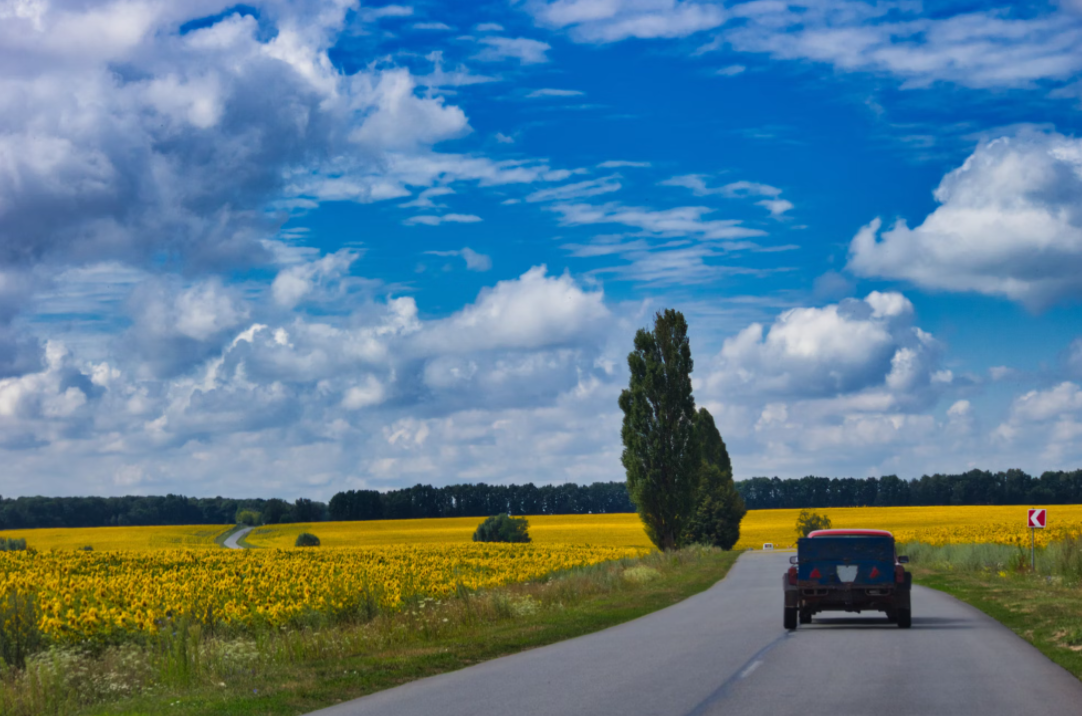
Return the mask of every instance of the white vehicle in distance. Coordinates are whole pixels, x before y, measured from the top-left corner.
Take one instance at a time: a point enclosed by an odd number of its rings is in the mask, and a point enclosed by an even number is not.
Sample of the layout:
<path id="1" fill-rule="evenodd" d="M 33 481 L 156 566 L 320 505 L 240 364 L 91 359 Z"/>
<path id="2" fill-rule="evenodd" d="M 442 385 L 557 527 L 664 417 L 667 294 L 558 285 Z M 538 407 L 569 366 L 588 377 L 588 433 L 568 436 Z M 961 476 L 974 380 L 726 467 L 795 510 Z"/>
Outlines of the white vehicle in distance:
<path id="1" fill-rule="evenodd" d="M 775 548 L 774 547 L 773 543 L 763 543 L 763 550 L 772 550 Z"/>

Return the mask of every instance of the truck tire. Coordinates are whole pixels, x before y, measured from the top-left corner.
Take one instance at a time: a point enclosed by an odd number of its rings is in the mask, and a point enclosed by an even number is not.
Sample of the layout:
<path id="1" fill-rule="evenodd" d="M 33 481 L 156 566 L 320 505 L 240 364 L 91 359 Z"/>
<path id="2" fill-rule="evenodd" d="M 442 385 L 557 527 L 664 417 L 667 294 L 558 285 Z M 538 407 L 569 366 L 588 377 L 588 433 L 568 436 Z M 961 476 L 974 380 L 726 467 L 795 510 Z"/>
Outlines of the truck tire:
<path id="1" fill-rule="evenodd" d="M 796 630 L 798 619 L 798 610 L 794 607 L 784 607 L 784 629 L 791 631 Z"/>
<path id="2" fill-rule="evenodd" d="M 911 608 L 897 609 L 897 623 L 899 628 L 906 629 L 911 628 Z"/>

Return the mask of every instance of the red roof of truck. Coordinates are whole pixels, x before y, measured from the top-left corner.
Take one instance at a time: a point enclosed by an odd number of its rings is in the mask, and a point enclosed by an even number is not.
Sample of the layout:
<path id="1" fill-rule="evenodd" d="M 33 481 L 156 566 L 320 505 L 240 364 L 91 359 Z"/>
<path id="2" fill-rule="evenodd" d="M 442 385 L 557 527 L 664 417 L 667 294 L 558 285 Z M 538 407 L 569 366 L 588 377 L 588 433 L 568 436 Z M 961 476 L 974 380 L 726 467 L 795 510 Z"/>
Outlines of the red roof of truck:
<path id="1" fill-rule="evenodd" d="M 892 533 L 884 530 L 868 529 L 826 529 L 813 531 L 807 536 L 811 538 L 833 536 L 866 536 L 893 537 Z"/>

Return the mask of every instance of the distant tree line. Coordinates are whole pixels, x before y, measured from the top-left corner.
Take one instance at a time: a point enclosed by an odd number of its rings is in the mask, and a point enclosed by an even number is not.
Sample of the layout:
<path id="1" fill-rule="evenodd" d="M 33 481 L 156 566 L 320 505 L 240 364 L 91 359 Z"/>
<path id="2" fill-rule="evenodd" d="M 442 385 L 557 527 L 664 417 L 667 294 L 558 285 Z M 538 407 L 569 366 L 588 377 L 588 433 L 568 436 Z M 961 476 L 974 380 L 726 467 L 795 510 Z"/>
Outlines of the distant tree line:
<path id="1" fill-rule="evenodd" d="M 1002 505 L 1082 504 L 1082 471 L 1047 471 L 1037 478 L 1017 469 L 994 473 L 975 469 L 961 474 L 942 474 L 926 475 L 914 480 L 905 480 L 893 475 L 876 478 L 831 478 L 810 476 L 798 479 L 786 479 L 758 477 L 735 483 L 749 509 L 885 506 Z"/>
<path id="2" fill-rule="evenodd" d="M 264 523 L 321 521 L 326 519 L 327 504 L 302 498 L 292 503 L 279 499 L 262 499 L 198 498 L 170 494 L 163 496 L 84 497 L 25 497 L 0 499 L 0 529 L 20 529 L 58 527 L 81 527 L 155 525 L 233 524 L 239 511 L 253 510 L 262 514 Z"/>
<path id="3" fill-rule="evenodd" d="M 493 515 L 505 512 L 516 515 L 614 513 L 635 512 L 624 481 L 586 485 L 456 485 L 444 487 L 421 485 L 384 492 L 369 490 L 337 492 L 327 504 L 302 498 L 292 503 L 279 499 L 192 498 L 177 495 L 108 497 L 34 497 L 0 498 L 0 529 L 145 525 L 232 524 L 240 510 L 256 510 L 265 524 L 335 520 L 390 519 Z M 855 507 L 867 506 L 1028 505 L 1082 504 L 1082 470 L 1046 472 L 1035 478 L 1020 470 L 997 472 L 974 470 L 960 474 L 933 474 L 909 481 L 890 475 L 879 478 L 831 478 L 810 476 L 798 479 L 757 477 L 734 483 L 748 509 Z"/>
<path id="4" fill-rule="evenodd" d="M 516 515 L 624 513 L 636 511 L 623 482 L 598 483 L 588 485 L 568 484 L 537 486 L 531 483 L 523 485 L 502 485 L 468 484 L 437 487 L 422 485 L 384 492 L 365 490 L 339 492 L 332 497 L 328 505 L 329 518 L 336 521 L 448 517 L 477 517 L 506 513 Z"/>

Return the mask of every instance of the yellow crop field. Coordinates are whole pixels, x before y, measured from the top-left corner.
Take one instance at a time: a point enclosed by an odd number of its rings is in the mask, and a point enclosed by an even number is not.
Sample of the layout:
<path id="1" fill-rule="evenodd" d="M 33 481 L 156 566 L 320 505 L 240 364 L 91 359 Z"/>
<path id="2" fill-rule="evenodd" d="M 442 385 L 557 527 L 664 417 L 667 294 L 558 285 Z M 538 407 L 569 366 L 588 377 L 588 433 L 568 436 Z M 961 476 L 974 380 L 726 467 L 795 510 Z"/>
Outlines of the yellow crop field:
<path id="1" fill-rule="evenodd" d="M 219 548 L 214 539 L 234 526 L 231 525 L 195 525 L 191 526 L 143 526 L 76 528 L 51 528 L 20 530 L 8 530 L 0 532 L 0 537 L 11 538 L 24 538 L 29 546 L 37 550 L 75 550 L 90 546 L 95 550 L 125 550 L 144 551 L 157 550 Z"/>
<path id="2" fill-rule="evenodd" d="M 934 545 L 961 543 L 1030 544 L 1030 531 L 1026 526 L 1027 506 L 929 506 L 924 507 L 818 508 L 812 511 L 829 516 L 834 528 L 870 528 L 891 530 L 899 542 L 918 541 Z M 779 547 L 795 545 L 795 523 L 800 510 L 796 509 L 751 511 L 741 524 L 741 538 L 736 548 L 760 548 L 769 541 Z M 1036 530 L 1036 543 L 1041 546 L 1068 536 L 1082 534 L 1082 505 L 1056 505 L 1048 508 L 1048 528 Z"/>
<path id="3" fill-rule="evenodd" d="M 0 594 L 35 592 L 42 612 L 40 627 L 49 638 L 64 643 L 158 631 L 178 617 L 242 627 L 285 625 L 306 613 L 339 614 L 358 613 L 376 604 L 380 609 L 394 609 L 411 596 L 441 598 L 453 593 L 459 584 L 473 590 L 537 578 L 553 571 L 644 554 L 640 548 L 487 544 L 473 543 L 349 549 L 307 549 L 243 551 L 175 550 L 151 552 L 0 552 Z"/>
<path id="4" fill-rule="evenodd" d="M 1029 531 L 1025 526 L 1026 506 L 937 506 L 915 507 L 816 508 L 817 512 L 831 516 L 834 526 L 890 529 L 900 541 L 921 541 L 931 544 L 986 542 L 1006 544 L 1029 543 Z M 324 547 L 364 548 L 395 545 L 472 544 L 472 534 L 483 517 L 339 522 L 276 525 L 257 528 L 245 540 L 253 546 L 263 548 L 292 548 L 299 532 L 310 532 L 318 535 Z M 90 544 L 95 551 L 110 550 L 152 551 L 157 550 L 218 548 L 213 539 L 231 527 L 223 526 L 127 527 L 19 530 L 0 532 L 1 537 L 25 537 L 29 545 L 39 550 L 74 550 Z M 637 514 L 528 516 L 531 537 L 536 545 L 571 544 L 615 547 L 652 548 Z M 743 521 L 737 549 L 758 548 L 768 541 L 780 547 L 794 545 L 797 509 L 750 511 Z M 1037 543 L 1042 545 L 1082 531 L 1082 505 L 1057 505 L 1049 508 L 1049 528 L 1037 531 Z"/>
<path id="5" fill-rule="evenodd" d="M 308 532 L 316 534 L 324 546 L 339 547 L 364 547 L 398 544 L 428 544 L 471 543 L 473 533 L 484 518 L 475 517 L 429 519 L 333 522 L 276 525 L 259 528 L 248 535 L 244 541 L 255 547 L 292 547 L 298 534 Z M 652 548 L 637 514 L 602 514 L 598 515 L 552 515 L 528 516 L 530 537 L 535 544 L 586 544 L 599 546 Z"/>

